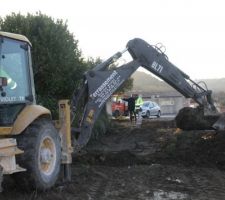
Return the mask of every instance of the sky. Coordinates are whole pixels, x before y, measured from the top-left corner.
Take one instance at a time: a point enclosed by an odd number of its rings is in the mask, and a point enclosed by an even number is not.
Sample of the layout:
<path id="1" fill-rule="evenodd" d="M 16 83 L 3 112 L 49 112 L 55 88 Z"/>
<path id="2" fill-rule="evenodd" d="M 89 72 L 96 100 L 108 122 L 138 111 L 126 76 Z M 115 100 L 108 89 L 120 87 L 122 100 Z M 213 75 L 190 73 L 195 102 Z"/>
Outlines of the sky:
<path id="1" fill-rule="evenodd" d="M 225 78 L 225 1 L 221 0 L 72 0 L 18 0 L 0 0 L 0 16 L 3 17 L 14 12 L 23 14 L 30 13 L 34 14 L 39 11 L 56 19 L 62 19 L 67 22 L 69 31 L 73 33 L 79 42 L 79 47 L 82 51 L 84 58 L 93 57 L 98 57 L 106 59 L 118 51 L 122 51 L 125 48 L 128 41 L 136 37 L 141 38 L 153 45 L 160 42 L 166 47 L 166 53 L 170 61 L 187 74 L 193 79 L 214 78 Z"/>

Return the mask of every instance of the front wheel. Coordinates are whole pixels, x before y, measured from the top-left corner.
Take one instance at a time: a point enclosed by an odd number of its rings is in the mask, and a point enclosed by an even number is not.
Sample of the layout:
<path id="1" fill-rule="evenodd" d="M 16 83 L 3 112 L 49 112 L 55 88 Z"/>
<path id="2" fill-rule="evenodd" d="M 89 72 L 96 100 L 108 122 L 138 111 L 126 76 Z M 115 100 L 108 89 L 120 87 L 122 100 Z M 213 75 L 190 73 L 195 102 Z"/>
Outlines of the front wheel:
<path id="1" fill-rule="evenodd" d="M 34 189 L 43 190 L 48 189 L 54 185 L 58 177 L 60 169 L 61 157 L 60 137 L 50 120 L 46 119 L 40 119 L 35 121 L 26 129 L 24 133 L 18 136 L 17 139 L 18 147 L 25 152 L 18 157 L 18 164 L 22 167 L 26 168 L 28 170 L 25 172 L 15 174 L 16 178 L 20 181 L 20 185 Z"/>
<path id="2" fill-rule="evenodd" d="M 147 111 L 146 114 L 146 118 L 150 118 L 150 111 Z"/>

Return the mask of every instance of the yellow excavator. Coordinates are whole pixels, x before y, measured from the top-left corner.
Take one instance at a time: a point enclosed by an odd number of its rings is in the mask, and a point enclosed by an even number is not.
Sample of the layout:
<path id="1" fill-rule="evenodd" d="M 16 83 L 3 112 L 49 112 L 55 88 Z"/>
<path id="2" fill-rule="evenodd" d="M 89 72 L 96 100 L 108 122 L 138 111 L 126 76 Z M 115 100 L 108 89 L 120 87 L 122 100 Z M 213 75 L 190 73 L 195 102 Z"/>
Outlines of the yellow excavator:
<path id="1" fill-rule="evenodd" d="M 225 125 L 224 116 L 217 111 L 211 96 L 212 92 L 195 82 L 187 75 L 169 61 L 167 56 L 157 46 L 153 46 L 141 39 L 136 38 L 128 42 L 125 50 L 118 52 L 108 59 L 84 74 L 84 80 L 82 85 L 79 90 L 75 91 L 71 100 L 63 100 L 59 101 L 59 120 L 53 122 L 51 118 L 51 113 L 48 109 L 36 104 L 35 91 L 32 68 L 31 49 L 31 43 L 26 37 L 22 35 L 4 32 L 0 32 L 0 183 L 2 180 L 2 175 L 11 174 L 18 180 L 20 185 L 27 185 L 39 190 L 46 190 L 54 185 L 59 176 L 60 167 L 63 165 L 64 177 L 67 181 L 71 178 L 70 165 L 72 162 L 72 152 L 78 151 L 88 143 L 92 133 L 92 129 L 98 117 L 106 102 L 111 96 L 131 75 L 140 65 L 165 81 L 177 90 L 187 98 L 192 98 L 199 104 L 199 108 L 185 108 L 180 111 L 176 118 L 177 126 L 182 129 L 208 129 L 225 130 Z M 134 60 L 115 69 L 110 69 L 110 65 L 121 57 L 127 50 Z M 82 108 L 81 118 L 76 121 L 78 112 Z M 71 123 L 75 126 L 71 130 Z"/>

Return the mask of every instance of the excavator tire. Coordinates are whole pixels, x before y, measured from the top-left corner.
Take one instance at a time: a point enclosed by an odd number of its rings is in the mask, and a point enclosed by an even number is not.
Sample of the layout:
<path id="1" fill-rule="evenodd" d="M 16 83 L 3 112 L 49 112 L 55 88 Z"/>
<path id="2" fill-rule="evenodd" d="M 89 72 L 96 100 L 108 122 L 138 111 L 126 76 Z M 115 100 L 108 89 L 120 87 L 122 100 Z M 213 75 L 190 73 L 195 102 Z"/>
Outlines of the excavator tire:
<path id="1" fill-rule="evenodd" d="M 199 107 L 195 108 L 187 107 L 183 107 L 178 113 L 175 119 L 177 128 L 179 128 L 185 130 L 208 130 L 213 129 L 212 127 L 214 123 L 218 120 L 218 116 L 212 115 L 210 115 L 204 116 L 204 111 L 203 109 Z"/>
<path id="2" fill-rule="evenodd" d="M 17 161 L 20 166 L 27 169 L 27 171 L 13 174 L 16 181 L 21 187 L 23 189 L 27 190 L 31 189 L 35 189 L 43 191 L 48 189 L 52 187 L 55 183 L 58 177 L 60 169 L 61 157 L 61 152 L 60 137 L 52 123 L 49 119 L 38 119 L 33 122 L 25 131 L 24 133 L 16 137 L 19 148 L 25 152 L 17 157 Z"/>

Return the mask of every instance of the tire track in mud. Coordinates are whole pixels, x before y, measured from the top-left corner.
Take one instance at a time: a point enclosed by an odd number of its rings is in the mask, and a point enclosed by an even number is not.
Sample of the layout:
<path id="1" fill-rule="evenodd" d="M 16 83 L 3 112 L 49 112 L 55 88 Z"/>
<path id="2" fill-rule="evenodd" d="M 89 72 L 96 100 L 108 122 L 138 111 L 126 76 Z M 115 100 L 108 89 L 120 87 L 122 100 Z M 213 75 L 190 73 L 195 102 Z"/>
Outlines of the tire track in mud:
<path id="1" fill-rule="evenodd" d="M 218 169 L 199 168 L 199 169 L 191 171 L 190 170 L 189 177 L 189 186 L 191 189 L 193 193 L 196 200 L 215 199 L 224 199 L 225 197 L 225 175 L 222 171 L 216 170 Z"/>
<path id="2" fill-rule="evenodd" d="M 91 184 L 89 187 L 87 194 L 88 200 L 95 200 L 95 199 L 97 200 L 99 195 L 98 195 L 101 185 L 102 185 L 100 180 L 96 180 L 96 182 Z"/>
<path id="3" fill-rule="evenodd" d="M 88 200 L 101 200 L 104 196 L 108 181 L 108 177 L 103 173 L 95 170 L 91 170 L 95 177 L 97 175 L 89 186 L 87 193 Z"/>

